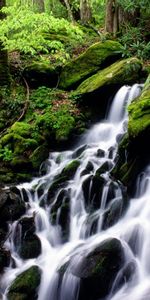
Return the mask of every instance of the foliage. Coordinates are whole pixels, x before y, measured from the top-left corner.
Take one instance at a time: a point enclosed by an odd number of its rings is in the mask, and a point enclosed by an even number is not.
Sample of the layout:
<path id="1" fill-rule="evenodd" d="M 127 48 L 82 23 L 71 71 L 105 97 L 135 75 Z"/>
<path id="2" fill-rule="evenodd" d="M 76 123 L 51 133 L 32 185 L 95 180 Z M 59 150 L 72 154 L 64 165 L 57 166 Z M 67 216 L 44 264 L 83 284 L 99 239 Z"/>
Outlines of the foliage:
<path id="1" fill-rule="evenodd" d="M 117 0 L 118 4 L 122 6 L 125 10 L 133 12 L 134 11 L 139 8 L 145 10 L 149 9 L 150 7 L 150 1 L 148 0 Z"/>
<path id="2" fill-rule="evenodd" d="M 150 42 L 147 42 L 145 38 L 144 40 L 143 29 L 140 27 L 133 27 L 129 26 L 124 30 L 126 30 L 119 39 L 120 43 L 123 45 L 121 49 L 122 51 L 122 56 L 125 57 L 130 57 L 135 56 L 141 59 L 146 60 L 150 59 Z M 127 29 L 128 27 L 128 31 Z"/>
<path id="3" fill-rule="evenodd" d="M 4 161 L 11 161 L 13 156 L 12 150 L 8 148 L 10 147 L 6 146 L 5 147 L 0 149 L 0 159 L 2 159 Z"/>
<path id="4" fill-rule="evenodd" d="M 12 124 L 13 121 L 19 117 L 23 108 L 24 103 L 25 99 L 25 91 L 23 87 L 16 84 L 17 85 L 13 85 L 13 83 L 10 89 L 6 88 L 8 87 L 1 88 L 0 97 L 0 130 L 2 130 L 11 124 Z"/>
<path id="5" fill-rule="evenodd" d="M 0 38 L 3 44 L 4 48 L 10 51 L 18 50 L 24 53 L 29 53 L 33 55 L 37 53 L 45 52 L 43 53 L 63 51 L 64 47 L 63 43 L 59 40 L 55 39 L 50 40 L 45 38 L 44 33 L 53 33 L 57 34 L 61 32 L 65 35 L 77 41 L 81 41 L 83 35 L 81 29 L 74 25 L 70 24 L 67 20 L 63 19 L 59 19 L 45 13 L 35 13 L 29 8 L 25 6 L 18 7 L 15 3 L 15 5 L 8 7 L 3 8 L 3 12 L 8 16 L 3 20 L 0 21 Z"/>

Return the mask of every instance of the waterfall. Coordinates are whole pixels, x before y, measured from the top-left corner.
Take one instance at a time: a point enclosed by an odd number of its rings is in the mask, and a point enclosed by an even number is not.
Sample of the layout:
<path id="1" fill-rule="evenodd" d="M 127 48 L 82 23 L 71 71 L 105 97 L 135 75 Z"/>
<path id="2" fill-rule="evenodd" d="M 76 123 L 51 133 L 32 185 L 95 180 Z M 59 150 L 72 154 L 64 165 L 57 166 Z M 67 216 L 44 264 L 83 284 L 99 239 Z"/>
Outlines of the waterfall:
<path id="1" fill-rule="evenodd" d="M 42 271 L 42 277 L 37 300 L 78 300 L 80 289 L 80 278 L 75 275 L 77 266 L 97 245 L 112 238 L 121 241 L 124 253 L 124 262 L 114 279 L 109 292 L 105 299 L 110 300 L 127 300 L 131 299 L 138 300 L 149 299 L 150 285 L 150 267 L 149 258 L 150 236 L 149 232 L 150 224 L 150 207 L 149 203 L 150 185 L 150 166 L 138 179 L 138 187 L 135 198 L 131 199 L 128 206 L 124 194 L 124 189 L 119 181 L 114 182 L 111 177 L 111 171 L 115 164 L 118 142 L 126 131 L 127 123 L 127 105 L 133 99 L 139 95 L 142 88 L 141 84 L 132 86 L 123 86 L 115 96 L 108 115 L 106 119 L 95 125 L 83 135 L 77 147 L 68 151 L 50 153 L 45 174 L 33 179 L 32 183 L 25 183 L 18 186 L 23 199 L 28 198 L 26 217 L 34 217 L 36 227 L 36 235 L 41 243 L 41 253 L 37 258 L 24 259 L 19 256 L 18 249 L 21 239 L 21 229 L 17 221 L 10 225 L 12 233 L 5 243 L 5 247 L 10 249 L 12 257 L 15 263 L 15 268 L 11 266 L 6 269 L 1 280 L 1 291 L 5 300 L 7 299 L 7 291 L 15 277 L 33 265 L 39 266 Z M 128 281 L 121 283 L 124 277 L 125 267 L 132 264 L 133 273 Z M 64 269 L 64 276 L 60 279 L 59 270 Z"/>

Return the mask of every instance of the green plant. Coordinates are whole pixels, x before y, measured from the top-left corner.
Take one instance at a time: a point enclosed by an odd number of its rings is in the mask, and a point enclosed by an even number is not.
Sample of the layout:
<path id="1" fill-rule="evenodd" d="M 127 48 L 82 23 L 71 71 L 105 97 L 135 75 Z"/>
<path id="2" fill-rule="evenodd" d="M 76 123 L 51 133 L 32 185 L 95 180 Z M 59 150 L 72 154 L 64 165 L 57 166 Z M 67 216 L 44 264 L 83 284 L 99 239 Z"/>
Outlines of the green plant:
<path id="1" fill-rule="evenodd" d="M 0 159 L 2 159 L 4 161 L 11 161 L 13 157 L 12 149 L 11 151 L 8 146 L 4 146 L 6 147 L 0 149 Z"/>
<path id="2" fill-rule="evenodd" d="M 0 39 L 2 42 L 4 49 L 8 49 L 10 51 L 18 50 L 24 53 L 34 55 L 34 54 L 43 52 L 46 53 L 53 52 L 51 53 L 56 53 L 60 51 L 65 51 L 64 44 L 57 38 L 57 34 L 62 33 L 70 38 L 80 42 L 83 36 L 82 30 L 77 26 L 71 24 L 66 20 L 62 18 L 60 19 L 56 18 L 53 16 L 46 13 L 36 13 L 32 11 L 29 7 L 25 6 L 19 6 L 15 3 L 14 5 L 7 7 L 2 10 L 6 15 L 5 19 L 0 21 Z M 49 33 L 55 35 L 55 38 L 49 39 L 45 38 L 45 33 Z"/>

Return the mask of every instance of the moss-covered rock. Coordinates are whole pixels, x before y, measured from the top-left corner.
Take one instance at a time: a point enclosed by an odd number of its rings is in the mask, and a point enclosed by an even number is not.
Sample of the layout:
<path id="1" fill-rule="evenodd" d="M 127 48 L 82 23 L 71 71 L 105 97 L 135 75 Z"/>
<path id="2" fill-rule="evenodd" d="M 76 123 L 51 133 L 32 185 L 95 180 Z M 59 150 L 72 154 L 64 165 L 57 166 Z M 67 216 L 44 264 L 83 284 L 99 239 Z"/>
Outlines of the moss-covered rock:
<path id="1" fill-rule="evenodd" d="M 150 75 L 149 75 L 143 89 L 141 96 L 134 100 L 130 105 L 128 109 L 129 113 L 128 133 L 130 138 L 135 138 L 145 132 L 150 133 Z"/>
<path id="2" fill-rule="evenodd" d="M 120 241 L 115 238 L 110 238 L 97 245 L 95 249 L 93 250 L 86 256 L 84 251 L 80 255 L 80 259 L 74 261 L 74 262 L 78 261 L 78 264 L 74 263 L 70 263 L 70 265 L 65 275 L 67 278 L 67 275 L 70 276 L 70 273 L 80 279 L 80 284 L 78 292 L 78 300 L 84 300 L 82 299 L 91 300 L 104 299 L 110 291 L 114 280 L 118 272 L 123 266 L 125 261 L 124 258 L 124 254 L 122 246 Z M 60 270 L 61 275 L 66 271 L 67 265 L 64 265 Z"/>
<path id="3" fill-rule="evenodd" d="M 0 248 L 0 273 L 3 271 L 4 267 L 8 267 L 10 263 L 10 252 L 5 249 L 1 247 Z"/>
<path id="4" fill-rule="evenodd" d="M 119 51 L 121 48 L 119 43 L 115 41 L 108 41 L 110 40 L 103 42 L 99 42 L 95 44 L 90 47 L 83 53 L 78 57 L 67 64 L 63 69 L 60 76 L 60 81 L 59 86 L 64 89 L 72 88 L 72 87 L 76 86 L 88 77 L 95 73 L 100 69 L 101 69 L 105 66 L 107 66 L 117 60 L 120 56 Z"/>
<path id="5" fill-rule="evenodd" d="M 58 80 L 58 71 L 50 64 L 42 62 L 33 62 L 28 65 L 25 68 L 23 72 L 23 76 L 25 77 L 27 81 L 31 88 L 32 87 L 44 86 L 51 87 L 56 87 Z"/>
<path id="6" fill-rule="evenodd" d="M 0 191 L 0 213 L 1 225 L 6 223 L 8 221 L 12 221 L 16 220 L 24 214 L 26 209 L 25 206 L 25 204 L 19 195 L 14 193 L 9 190 L 5 190 L 7 191 Z"/>
<path id="7" fill-rule="evenodd" d="M 47 146 L 46 143 L 36 148 L 30 156 L 29 159 L 31 161 L 32 165 L 35 170 L 38 170 L 39 167 L 43 161 L 47 158 L 48 158 L 49 152 L 48 144 Z"/>
<path id="8" fill-rule="evenodd" d="M 48 204 L 52 202 L 54 198 L 54 197 L 60 188 L 65 187 L 67 181 L 71 179 L 74 175 L 76 171 L 80 164 L 80 161 L 78 160 L 73 160 L 65 167 L 64 168 L 61 173 L 56 176 L 55 177 L 53 182 L 49 189 L 47 198 L 47 202 Z"/>
<path id="9" fill-rule="evenodd" d="M 35 300 L 38 298 L 37 291 L 38 288 L 40 284 L 41 276 L 41 271 L 38 266 L 33 266 L 19 275 L 17 277 L 14 281 L 10 287 L 7 295 L 7 299 L 10 300 L 26 300 L 30 299 Z"/>
<path id="10" fill-rule="evenodd" d="M 142 65 L 139 59 L 135 58 L 128 58 L 130 59 L 125 59 L 115 63 L 108 67 L 85 80 L 77 89 L 75 93 L 76 95 L 79 94 L 88 94 L 105 87 L 105 88 L 114 85 L 122 85 L 132 83 L 140 79 L 140 72 L 142 68 Z"/>
<path id="11" fill-rule="evenodd" d="M 119 158 L 115 167 L 112 172 L 112 176 L 113 175 L 124 183 L 128 187 L 128 191 L 132 192 L 134 185 L 135 180 L 138 174 L 145 166 L 149 162 L 150 145 L 148 142 L 150 138 L 150 75 L 145 84 L 141 95 L 132 102 L 129 107 L 129 116 L 128 133 L 122 140 L 119 145 L 118 154 L 119 154 Z"/>
<path id="12" fill-rule="evenodd" d="M 17 225 L 17 229 L 15 233 L 15 237 L 14 242 L 16 249 L 17 253 L 22 257 L 20 258 L 26 259 L 35 258 L 41 254 L 41 242 L 39 238 L 35 233 L 36 228 L 35 225 L 34 217 L 24 217 L 20 219 Z M 18 233 L 19 231 L 19 235 Z"/>

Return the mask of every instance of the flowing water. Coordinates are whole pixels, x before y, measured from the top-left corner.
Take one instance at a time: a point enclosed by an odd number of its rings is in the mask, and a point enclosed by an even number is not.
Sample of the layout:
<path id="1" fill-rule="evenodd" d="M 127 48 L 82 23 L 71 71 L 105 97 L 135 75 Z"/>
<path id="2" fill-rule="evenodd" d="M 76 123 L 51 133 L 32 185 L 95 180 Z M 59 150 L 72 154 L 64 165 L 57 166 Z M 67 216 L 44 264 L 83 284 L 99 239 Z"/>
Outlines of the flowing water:
<path id="1" fill-rule="evenodd" d="M 18 186 L 21 192 L 23 198 L 28 198 L 26 217 L 34 216 L 36 225 L 36 234 L 40 239 L 42 248 L 41 253 L 37 258 L 24 260 L 19 257 L 15 240 L 17 230 L 17 246 L 20 242 L 20 236 L 17 221 L 10 225 L 12 233 L 4 245 L 11 250 L 11 254 L 15 263 L 15 268 L 11 267 L 7 268 L 1 280 L 1 291 L 3 294 L 3 299 L 7 299 L 6 294 L 9 286 L 16 276 L 33 265 L 38 265 L 42 271 L 42 277 L 38 296 L 38 300 L 78 300 L 78 291 L 80 284 L 80 280 L 71 274 L 68 276 L 64 275 L 58 294 L 58 286 L 59 276 L 57 271 L 67 262 L 73 264 L 77 264 L 80 259 L 80 253 L 89 253 L 97 245 L 101 242 L 111 237 L 119 239 L 121 241 L 124 248 L 126 263 L 133 262 L 134 266 L 133 276 L 118 289 L 119 278 L 121 270 L 118 274 L 108 295 L 107 300 L 145 300 L 150 299 L 150 262 L 149 258 L 150 248 L 150 207 L 149 203 L 150 187 L 150 166 L 138 177 L 137 188 L 135 198 L 130 200 L 129 208 L 125 207 L 124 190 L 120 183 L 112 181 L 110 172 L 114 166 L 117 159 L 117 148 L 118 142 L 126 130 L 127 124 L 127 104 L 140 94 L 142 86 L 137 84 L 131 87 L 129 86 L 123 86 L 116 95 L 113 101 L 108 115 L 105 120 L 95 125 L 83 136 L 75 149 L 68 151 L 51 153 L 47 162 L 42 164 L 40 172 L 46 172 L 38 178 L 33 179 L 32 183 L 26 183 Z M 60 175 L 64 170 L 65 166 L 76 159 L 79 165 L 75 173 L 63 183 L 61 180 L 58 186 L 53 192 L 53 183 L 57 181 Z M 114 218 L 110 220 L 108 217 L 110 211 L 114 211 Z M 100 180 L 96 181 L 98 176 Z"/>

